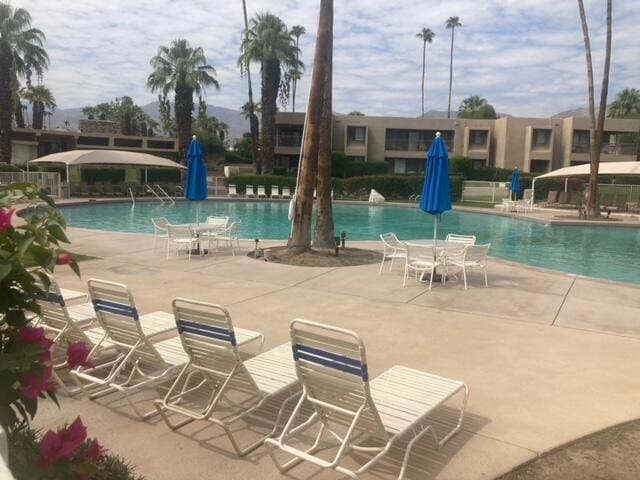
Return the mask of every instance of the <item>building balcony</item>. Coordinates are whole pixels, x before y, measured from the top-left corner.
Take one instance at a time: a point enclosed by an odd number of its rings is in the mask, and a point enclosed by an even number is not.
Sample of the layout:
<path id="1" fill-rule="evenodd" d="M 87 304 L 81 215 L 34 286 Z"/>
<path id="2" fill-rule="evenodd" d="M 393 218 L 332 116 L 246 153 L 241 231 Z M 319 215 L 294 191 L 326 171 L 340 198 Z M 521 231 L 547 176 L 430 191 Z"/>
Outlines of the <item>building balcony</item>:
<path id="1" fill-rule="evenodd" d="M 605 155 L 622 156 L 636 156 L 638 148 L 636 144 L 630 143 L 603 143 L 601 147 L 601 154 Z M 590 148 L 588 144 L 573 144 L 571 150 L 572 153 L 581 154 L 590 154 Z"/>

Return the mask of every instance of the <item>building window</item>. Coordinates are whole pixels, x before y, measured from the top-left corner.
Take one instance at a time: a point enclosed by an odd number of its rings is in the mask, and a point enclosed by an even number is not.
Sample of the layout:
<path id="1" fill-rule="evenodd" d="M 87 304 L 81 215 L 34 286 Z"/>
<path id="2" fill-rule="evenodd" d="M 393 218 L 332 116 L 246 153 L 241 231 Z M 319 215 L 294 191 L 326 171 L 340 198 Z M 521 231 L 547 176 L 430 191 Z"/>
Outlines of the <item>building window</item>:
<path id="1" fill-rule="evenodd" d="M 142 139 L 117 138 L 114 138 L 114 146 L 118 147 L 137 148 L 142 148 Z"/>
<path id="2" fill-rule="evenodd" d="M 533 129 L 532 140 L 532 149 L 549 149 L 551 141 L 551 129 Z"/>
<path id="3" fill-rule="evenodd" d="M 171 141 L 151 140 L 147 140 L 147 147 L 149 148 L 160 149 L 175 149 L 175 142 Z"/>
<path id="4" fill-rule="evenodd" d="M 530 171 L 533 173 L 547 173 L 549 170 L 549 164 L 550 164 L 549 160 L 536 160 L 532 159 L 531 162 Z"/>
<path id="5" fill-rule="evenodd" d="M 423 159 L 413 159 L 391 158 L 386 158 L 385 161 L 391 162 L 393 173 L 398 174 L 424 173 L 425 169 L 426 161 Z"/>
<path id="6" fill-rule="evenodd" d="M 283 147 L 300 147 L 302 143 L 302 137 L 303 125 L 278 125 L 277 128 L 277 137 L 276 146 Z"/>
<path id="7" fill-rule="evenodd" d="M 79 145 L 104 146 L 109 146 L 109 137 L 96 137 L 80 136 L 77 141 L 78 146 Z"/>
<path id="8" fill-rule="evenodd" d="M 482 168 L 486 166 L 486 160 L 484 159 L 472 159 L 472 168 L 476 170 Z"/>
<path id="9" fill-rule="evenodd" d="M 488 131 L 484 130 L 470 130 L 469 135 L 469 146 L 473 148 L 481 148 L 486 149 L 488 136 Z"/>
<path id="10" fill-rule="evenodd" d="M 572 153 L 589 153 L 590 149 L 590 132 L 587 130 L 574 130 L 573 135 L 572 149 Z"/>
<path id="11" fill-rule="evenodd" d="M 363 156 L 347 156 L 347 160 L 350 162 L 363 162 L 365 161 L 365 157 Z"/>
<path id="12" fill-rule="evenodd" d="M 366 137 L 366 127 L 357 127 L 349 126 L 347 129 L 347 146 L 364 146 Z"/>
<path id="13" fill-rule="evenodd" d="M 409 130 L 388 129 L 386 130 L 385 147 L 386 150 L 400 150 L 404 151 L 409 150 Z"/>
<path id="14" fill-rule="evenodd" d="M 426 152 L 430 147 L 432 142 L 436 135 L 437 130 L 419 130 L 397 129 L 386 129 L 385 150 L 416 151 Z M 441 131 L 441 137 L 444 141 L 449 152 L 452 151 L 454 136 L 454 131 L 447 131 Z"/>

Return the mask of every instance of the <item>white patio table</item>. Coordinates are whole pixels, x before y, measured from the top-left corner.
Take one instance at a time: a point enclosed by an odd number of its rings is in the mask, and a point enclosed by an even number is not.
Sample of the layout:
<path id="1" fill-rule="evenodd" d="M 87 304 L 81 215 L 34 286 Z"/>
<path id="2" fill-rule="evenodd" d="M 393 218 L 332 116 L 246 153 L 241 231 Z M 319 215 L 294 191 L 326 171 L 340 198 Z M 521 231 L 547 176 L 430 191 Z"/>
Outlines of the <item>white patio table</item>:
<path id="1" fill-rule="evenodd" d="M 432 239 L 418 239 L 414 240 L 409 240 L 401 242 L 409 246 L 428 247 L 436 246 L 436 254 L 439 256 L 443 256 L 446 258 L 447 250 L 460 250 L 465 246 L 462 243 L 443 240 L 437 240 L 437 242 Z M 421 275 L 420 280 L 422 282 L 429 282 L 426 272 Z M 435 274 L 434 276 L 434 282 L 436 279 Z"/>
<path id="2" fill-rule="evenodd" d="M 215 236 L 215 234 L 224 232 L 226 228 L 222 228 L 218 225 L 211 224 L 207 223 L 190 223 L 186 224 L 181 224 L 177 226 L 183 227 L 187 227 L 191 229 L 194 233 L 198 239 L 198 254 L 208 254 L 208 250 L 201 248 L 199 240 L 201 234 L 206 233 L 211 236 Z"/>

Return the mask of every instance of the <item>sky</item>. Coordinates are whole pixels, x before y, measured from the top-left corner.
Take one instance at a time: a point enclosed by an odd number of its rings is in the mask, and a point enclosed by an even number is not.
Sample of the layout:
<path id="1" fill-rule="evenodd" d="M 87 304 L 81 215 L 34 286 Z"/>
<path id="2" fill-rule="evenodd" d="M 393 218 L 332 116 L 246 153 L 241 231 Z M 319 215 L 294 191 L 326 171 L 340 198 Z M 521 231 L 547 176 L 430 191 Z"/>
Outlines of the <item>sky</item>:
<path id="1" fill-rule="evenodd" d="M 426 110 L 447 110 L 451 31 L 444 27 L 449 16 L 458 16 L 462 25 L 455 33 L 452 109 L 456 109 L 462 100 L 472 94 L 483 96 L 500 112 L 518 116 L 548 116 L 564 110 L 587 106 L 587 93 L 585 56 L 577 0 L 336 0 L 335 5 L 334 44 L 334 112 L 347 113 L 356 109 L 368 115 L 419 116 L 422 57 L 422 43 L 415 35 L 425 26 L 437 35 L 427 49 Z M 43 80 L 52 91 L 60 108 L 83 107 L 129 94 L 141 106 L 157 98 L 144 87 L 151 69 L 148 62 L 161 46 L 180 36 L 203 48 L 209 63 L 215 67 L 221 90 L 207 89 L 207 103 L 237 110 L 247 99 L 247 86 L 237 67 L 243 24 L 241 0 L 12 0 L 12 5 L 29 9 L 34 26 L 44 31 L 51 65 Z M 640 41 L 637 35 L 640 13 L 637 0 L 615 0 L 614 5 L 610 100 L 624 87 L 640 88 Z M 299 43 L 306 70 L 298 86 L 297 111 L 305 107 L 309 86 L 319 6 L 319 0 L 247 0 L 248 15 L 268 11 L 280 16 L 289 27 L 300 24 L 308 30 Z M 601 81 L 605 38 L 605 0 L 585 0 L 593 50 L 597 95 Z M 259 65 L 253 65 L 254 88 L 259 92 Z"/>

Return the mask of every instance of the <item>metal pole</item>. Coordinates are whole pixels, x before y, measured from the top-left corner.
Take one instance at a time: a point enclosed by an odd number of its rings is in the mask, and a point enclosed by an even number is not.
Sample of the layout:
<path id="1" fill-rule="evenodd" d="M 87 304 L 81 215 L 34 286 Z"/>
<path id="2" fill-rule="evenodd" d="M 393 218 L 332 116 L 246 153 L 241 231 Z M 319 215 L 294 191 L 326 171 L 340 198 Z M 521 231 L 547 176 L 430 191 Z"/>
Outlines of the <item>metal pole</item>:
<path id="1" fill-rule="evenodd" d="M 565 194 L 568 190 L 568 177 L 565 177 L 564 188 L 564 189 Z"/>
<path id="2" fill-rule="evenodd" d="M 145 170 L 145 183 L 148 183 L 148 170 L 145 166 L 144 172 Z"/>

